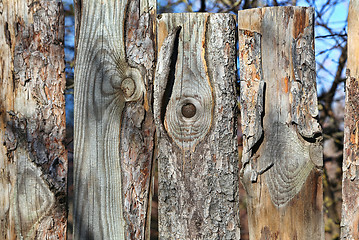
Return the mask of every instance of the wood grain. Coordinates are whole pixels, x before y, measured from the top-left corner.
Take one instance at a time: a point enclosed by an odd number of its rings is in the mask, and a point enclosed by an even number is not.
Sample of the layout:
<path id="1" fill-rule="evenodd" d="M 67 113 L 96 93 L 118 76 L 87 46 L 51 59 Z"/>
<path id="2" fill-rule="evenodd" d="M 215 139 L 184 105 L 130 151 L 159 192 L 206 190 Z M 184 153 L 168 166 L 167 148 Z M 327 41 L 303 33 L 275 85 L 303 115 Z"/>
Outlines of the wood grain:
<path id="1" fill-rule="evenodd" d="M 359 181 L 359 151 L 358 147 L 359 141 L 358 133 L 359 121 L 359 102 L 358 98 L 359 92 L 359 48 L 358 44 L 359 34 L 359 21 L 358 17 L 359 11 L 359 5 L 358 1 L 350 1 L 348 20 L 348 53 L 347 68 L 345 116 L 344 123 L 344 145 L 343 168 L 343 182 L 342 186 L 343 200 L 342 210 L 341 231 L 341 239 L 346 239 L 350 240 L 359 238 L 359 195 L 358 191 Z"/>
<path id="2" fill-rule="evenodd" d="M 147 213 L 149 205 L 153 150 L 154 128 L 151 100 L 152 96 L 152 82 L 154 58 L 154 29 L 153 24 L 156 6 L 154 1 L 121 1 L 109 0 L 100 2 L 94 0 L 77 2 L 77 19 L 81 18 L 81 24 L 77 23 L 78 46 L 77 51 L 75 73 L 75 144 L 74 183 L 75 187 L 74 212 L 74 239 L 144 239 L 147 233 L 149 218 Z"/>
<path id="3" fill-rule="evenodd" d="M 157 28 L 159 51 L 154 90 L 154 108 L 158 142 L 159 182 L 159 223 L 160 239 L 239 239 L 238 184 L 238 159 L 236 135 L 236 103 L 235 84 L 236 80 L 235 21 L 231 14 L 163 14 L 158 16 Z"/>
<path id="4" fill-rule="evenodd" d="M 65 86 L 64 39 L 64 17 L 62 4 L 57 1 L 5 1 L 0 1 L 0 160 L 0 239 L 66 239 L 67 214 L 66 209 L 67 156 L 63 142 L 65 138 L 65 107 L 64 90 Z"/>
<path id="5" fill-rule="evenodd" d="M 249 234 L 251 239 L 324 239 L 321 172 L 322 166 L 322 143 L 321 128 L 316 119 L 318 115 L 315 75 L 314 40 L 313 24 L 314 12 L 312 8 L 288 7 L 268 8 L 240 11 L 238 16 L 240 73 L 241 89 L 241 115 L 243 134 L 243 148 L 241 178 L 248 195 Z"/>

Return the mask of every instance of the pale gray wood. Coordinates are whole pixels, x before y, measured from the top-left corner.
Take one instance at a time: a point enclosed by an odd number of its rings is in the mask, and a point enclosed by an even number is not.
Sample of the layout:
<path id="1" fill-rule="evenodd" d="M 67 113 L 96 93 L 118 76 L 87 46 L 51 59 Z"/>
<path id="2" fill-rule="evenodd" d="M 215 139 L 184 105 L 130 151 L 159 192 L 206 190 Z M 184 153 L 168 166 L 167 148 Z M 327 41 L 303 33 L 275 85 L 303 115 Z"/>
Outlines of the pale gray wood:
<path id="1" fill-rule="evenodd" d="M 322 183 L 321 175 L 322 169 L 322 143 L 321 128 L 316 119 L 318 115 L 316 89 L 313 20 L 314 22 L 314 10 L 310 8 L 294 7 L 281 7 L 279 8 L 268 8 L 240 11 L 238 16 L 240 73 L 241 91 L 241 118 L 243 133 L 243 148 L 241 178 L 248 194 L 247 203 L 250 239 L 324 239 Z"/>
<path id="2" fill-rule="evenodd" d="M 64 38 L 64 18 L 62 4 L 57 1 L 45 1 L 5 0 L 0 2 L 0 150 L 0 239 L 65 239 L 67 222 L 66 215 L 67 154 L 63 143 L 65 139 L 65 106 L 64 91 L 65 87 Z"/>
<path id="3" fill-rule="evenodd" d="M 157 29 L 157 34 L 159 54 L 154 87 L 154 104 L 155 120 L 157 129 L 159 173 L 159 223 L 160 239 L 239 239 L 238 174 L 238 160 L 236 130 L 236 119 L 237 109 L 235 88 L 236 76 L 235 21 L 231 14 L 187 14 L 163 14 L 158 16 Z"/>
<path id="4" fill-rule="evenodd" d="M 151 102 L 152 94 L 152 84 L 154 57 L 154 23 L 156 6 L 155 1 L 124 0 L 120 1 L 112 0 L 99 1 L 90 0 L 86 1 L 77 1 L 77 19 L 82 19 L 77 24 L 77 51 L 75 71 L 75 112 L 74 199 L 74 239 L 144 239 L 149 229 L 149 213 L 150 185 L 152 166 L 154 127 Z"/>
<path id="5" fill-rule="evenodd" d="M 359 183 L 359 149 L 358 151 L 359 139 L 358 129 L 359 121 L 359 47 L 358 43 L 359 37 L 359 2 L 356 0 L 352 0 L 349 5 L 348 26 L 348 53 L 347 68 L 345 116 L 344 123 L 344 145 L 343 168 L 343 177 L 342 192 L 343 200 L 341 226 L 341 239 L 345 239 L 350 240 L 355 239 L 359 239 L 359 193 L 358 189 Z"/>

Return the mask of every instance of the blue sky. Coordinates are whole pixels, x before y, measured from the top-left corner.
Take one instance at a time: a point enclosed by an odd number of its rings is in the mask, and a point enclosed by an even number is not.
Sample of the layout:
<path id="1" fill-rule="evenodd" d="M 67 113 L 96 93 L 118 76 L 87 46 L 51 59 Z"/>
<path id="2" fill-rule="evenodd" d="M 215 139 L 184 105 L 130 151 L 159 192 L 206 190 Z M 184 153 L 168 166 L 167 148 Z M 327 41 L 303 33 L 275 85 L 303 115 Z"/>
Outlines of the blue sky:
<path id="1" fill-rule="evenodd" d="M 319 95 L 323 90 L 328 90 L 333 82 L 336 72 L 339 58 L 341 53 L 341 48 L 335 48 L 338 44 L 343 47 L 345 43 L 339 38 L 332 37 L 322 38 L 319 37 L 323 36 L 327 36 L 332 34 L 329 30 L 319 25 L 315 26 L 315 33 L 316 39 L 315 43 L 316 49 L 316 62 L 322 64 L 329 71 L 321 70 L 317 63 L 317 75 L 318 91 Z M 317 24 L 323 22 L 327 22 L 329 27 L 334 33 L 338 33 L 343 35 L 347 34 L 346 23 L 348 12 L 349 0 L 343 1 L 338 0 L 335 7 L 327 7 L 323 9 L 324 13 L 321 20 L 317 18 Z M 321 1 L 313 1 L 315 5 L 316 10 L 319 11 L 323 8 L 323 6 L 327 1 L 319 0 Z M 305 1 L 298 1 L 298 6 L 309 6 Z M 339 91 L 344 92 L 343 83 Z M 343 78 L 345 75 L 345 68 L 342 74 Z M 340 95 L 344 94 L 339 93 Z"/>

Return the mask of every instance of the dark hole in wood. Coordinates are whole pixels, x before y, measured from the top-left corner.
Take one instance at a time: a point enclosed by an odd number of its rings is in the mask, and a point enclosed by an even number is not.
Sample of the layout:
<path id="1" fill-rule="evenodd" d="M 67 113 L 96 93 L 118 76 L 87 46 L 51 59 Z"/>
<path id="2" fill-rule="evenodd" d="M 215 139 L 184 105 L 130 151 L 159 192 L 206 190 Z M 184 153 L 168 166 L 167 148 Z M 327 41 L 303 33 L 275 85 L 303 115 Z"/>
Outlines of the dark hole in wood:
<path id="1" fill-rule="evenodd" d="M 179 38 L 179 34 L 181 30 L 181 26 L 177 26 L 178 29 L 176 34 L 176 38 L 174 43 L 173 52 L 171 57 L 171 61 L 169 74 L 167 83 L 164 94 L 162 99 L 161 118 L 162 123 L 164 124 L 164 120 L 167 106 L 171 98 L 172 92 L 173 92 L 173 88 L 175 81 L 175 73 L 177 60 L 178 54 Z"/>
<path id="2" fill-rule="evenodd" d="M 188 118 L 192 118 L 196 113 L 196 108 L 192 103 L 188 103 L 184 105 L 183 104 L 181 111 L 184 117 Z"/>

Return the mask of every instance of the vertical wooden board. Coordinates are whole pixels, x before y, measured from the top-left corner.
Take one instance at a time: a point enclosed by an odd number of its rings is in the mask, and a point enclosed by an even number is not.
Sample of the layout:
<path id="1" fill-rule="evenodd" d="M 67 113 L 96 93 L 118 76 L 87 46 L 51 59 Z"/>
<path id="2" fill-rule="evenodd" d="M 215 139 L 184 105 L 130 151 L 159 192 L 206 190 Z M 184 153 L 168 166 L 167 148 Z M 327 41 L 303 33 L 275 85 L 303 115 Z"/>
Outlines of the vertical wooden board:
<path id="1" fill-rule="evenodd" d="M 158 143 L 159 178 L 159 229 L 160 239 L 239 239 L 238 174 L 238 160 L 236 130 L 236 119 L 237 109 L 235 88 L 236 76 L 235 21 L 232 15 L 228 14 L 163 14 L 158 16 L 157 27 L 157 36 L 159 47 L 159 51 L 154 88 L 154 105 L 156 128 Z"/>
<path id="2" fill-rule="evenodd" d="M 359 151 L 358 147 L 359 141 L 358 133 L 359 121 L 359 47 L 358 43 L 359 37 L 359 1 L 350 1 L 348 20 L 348 52 L 347 69 L 346 92 L 346 100 L 344 126 L 344 145 L 343 168 L 343 182 L 342 186 L 343 200 L 341 227 L 341 239 L 359 239 L 359 155 Z"/>
<path id="3" fill-rule="evenodd" d="M 101 1 L 90 0 L 76 2 L 77 10 L 77 19 L 82 19 L 77 24 L 77 51 L 75 73 L 75 134 L 74 179 L 74 239 L 144 239 L 149 229 L 149 206 L 154 134 L 153 116 L 151 103 L 155 54 L 154 27 L 156 5 L 154 1 L 125 0 L 119 1 L 111 0 Z"/>
<path id="4" fill-rule="evenodd" d="M 278 8 L 266 8 L 240 11 L 238 15 L 241 101 L 241 115 L 243 135 L 243 146 L 241 179 L 246 189 L 247 193 L 250 239 L 324 239 L 324 231 L 322 201 L 322 141 L 321 128 L 316 119 L 318 114 L 316 88 L 313 21 L 314 21 L 314 10 L 310 8 L 292 7 L 280 7 Z"/>
<path id="5" fill-rule="evenodd" d="M 64 39 L 64 17 L 62 4 L 57 1 L 38 1 L 34 2 L 22 0 L 12 1 L 0 1 L 0 160 L 0 239 L 66 239 L 66 203 L 67 156 L 63 142 L 65 138 L 65 107 L 64 90 L 65 86 Z"/>

